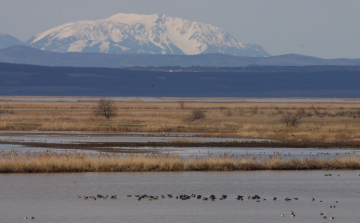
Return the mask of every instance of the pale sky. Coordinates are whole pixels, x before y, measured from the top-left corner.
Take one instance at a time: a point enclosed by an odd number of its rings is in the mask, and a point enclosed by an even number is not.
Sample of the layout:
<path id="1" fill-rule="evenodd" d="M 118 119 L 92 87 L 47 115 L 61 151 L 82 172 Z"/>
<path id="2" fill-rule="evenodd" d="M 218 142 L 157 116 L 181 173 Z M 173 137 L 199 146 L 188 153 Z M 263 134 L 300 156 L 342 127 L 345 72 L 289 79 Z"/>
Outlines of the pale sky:
<path id="1" fill-rule="evenodd" d="M 228 32 L 241 43 L 253 43 L 261 45 L 270 55 L 277 55 L 293 53 L 324 58 L 360 58 L 360 0 L 218 0 L 79 0 L 0 0 L 0 33 L 7 33 L 23 41 L 27 40 L 32 36 L 51 28 L 71 21 L 104 19 L 118 13 L 155 14 L 164 14 L 169 16 L 182 18 L 192 21 L 199 21 L 219 27 Z"/>

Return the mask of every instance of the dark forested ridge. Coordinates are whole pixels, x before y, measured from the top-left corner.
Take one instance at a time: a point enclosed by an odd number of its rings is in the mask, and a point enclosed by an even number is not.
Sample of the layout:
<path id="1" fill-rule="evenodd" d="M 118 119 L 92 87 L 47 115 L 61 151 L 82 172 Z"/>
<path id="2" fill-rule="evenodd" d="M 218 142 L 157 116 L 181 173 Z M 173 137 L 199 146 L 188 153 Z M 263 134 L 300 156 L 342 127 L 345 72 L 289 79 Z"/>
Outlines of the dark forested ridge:
<path id="1" fill-rule="evenodd" d="M 360 66 L 296 66 L 292 67 L 268 66 L 226 67 L 219 68 L 209 67 L 190 67 L 186 68 L 176 67 L 124 68 L 92 68 L 70 67 L 49 67 L 4 63 L 0 63 L 0 95 L 27 95 L 50 96 L 137 96 L 160 97 L 331 97 L 360 98 Z"/>
<path id="2" fill-rule="evenodd" d="M 0 49 L 0 62 L 8 63 L 27 64 L 46 66 L 61 66 L 84 67 L 110 67 L 114 68 L 125 67 L 174 66 L 189 67 L 193 66 L 212 67 L 234 67 L 259 66 L 291 66 L 340 65 L 344 66 L 355 65 L 360 65 L 360 59 L 325 59 L 301 55 L 293 54 L 265 57 L 253 57 L 237 56 L 222 54 L 179 55 L 145 54 L 117 54 L 95 53 L 78 53 L 74 52 L 62 53 L 42 50 L 26 46 L 13 46 L 5 49 Z"/>

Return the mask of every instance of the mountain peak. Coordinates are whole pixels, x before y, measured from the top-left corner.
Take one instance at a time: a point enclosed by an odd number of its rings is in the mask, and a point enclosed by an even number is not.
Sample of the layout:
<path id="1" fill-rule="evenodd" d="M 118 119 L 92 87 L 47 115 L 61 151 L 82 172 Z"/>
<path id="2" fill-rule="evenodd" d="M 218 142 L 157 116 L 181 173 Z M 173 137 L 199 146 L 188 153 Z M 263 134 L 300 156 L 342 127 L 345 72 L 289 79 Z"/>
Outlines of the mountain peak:
<path id="1" fill-rule="evenodd" d="M 253 44 L 243 44 L 239 42 L 227 32 L 217 27 L 208 24 L 167 16 L 162 14 L 144 15 L 119 13 L 106 19 L 100 20 L 86 20 L 67 23 L 51 29 L 37 35 L 28 40 L 28 43 L 35 47 L 45 50 L 50 50 L 60 52 L 90 52 L 113 53 L 132 53 L 155 54 L 180 54 L 192 55 L 210 53 L 216 53 L 229 54 L 239 56 L 250 56 L 254 57 L 270 56 L 259 45 Z"/>
<path id="2" fill-rule="evenodd" d="M 0 49 L 6 48 L 16 45 L 24 45 L 25 43 L 18 39 L 8 34 L 4 33 L 0 33 Z"/>
<path id="3" fill-rule="evenodd" d="M 134 14 L 118 13 L 104 20 L 107 21 L 122 23 L 128 24 L 145 23 L 155 23 L 158 19 L 163 17 L 163 15 L 161 14 L 144 15 Z"/>

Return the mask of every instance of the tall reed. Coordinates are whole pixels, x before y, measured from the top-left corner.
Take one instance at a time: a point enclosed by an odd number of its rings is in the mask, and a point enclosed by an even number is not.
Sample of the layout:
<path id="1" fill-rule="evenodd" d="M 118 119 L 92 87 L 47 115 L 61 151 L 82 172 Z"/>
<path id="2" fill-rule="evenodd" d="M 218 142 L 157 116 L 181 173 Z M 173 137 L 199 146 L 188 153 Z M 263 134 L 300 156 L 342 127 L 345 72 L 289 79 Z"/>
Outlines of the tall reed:
<path id="1" fill-rule="evenodd" d="M 38 173 L 61 172 L 121 172 L 144 171 L 222 171 L 245 170 L 292 170 L 296 169 L 300 170 L 317 169 L 360 169 L 360 157 L 354 154 L 342 156 L 338 155 L 333 158 L 317 159 L 319 158 L 302 158 L 286 159 L 277 154 L 271 155 L 266 158 L 262 158 L 252 155 L 242 155 L 240 156 L 228 153 L 224 154 L 209 154 L 205 156 L 198 157 L 193 155 L 184 158 L 176 154 L 160 154 L 156 153 L 140 154 L 99 153 L 92 154 L 78 151 L 58 153 L 50 150 L 32 153 L 28 152 L 24 153 L 13 150 L 11 152 L 0 152 L 0 173 Z"/>

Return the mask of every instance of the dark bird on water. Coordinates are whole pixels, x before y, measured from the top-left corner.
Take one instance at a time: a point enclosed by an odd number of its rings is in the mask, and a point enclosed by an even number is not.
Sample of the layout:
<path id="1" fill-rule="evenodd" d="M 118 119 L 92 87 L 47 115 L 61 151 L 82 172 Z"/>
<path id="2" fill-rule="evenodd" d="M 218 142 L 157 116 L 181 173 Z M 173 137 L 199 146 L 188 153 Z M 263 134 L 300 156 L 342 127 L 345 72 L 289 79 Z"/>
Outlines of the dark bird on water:
<path id="1" fill-rule="evenodd" d="M 152 85 L 152 87 L 155 87 L 155 85 Z"/>

